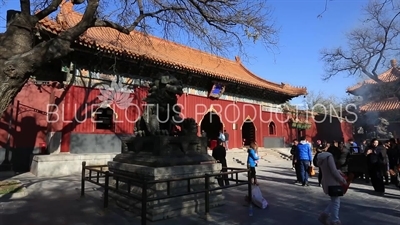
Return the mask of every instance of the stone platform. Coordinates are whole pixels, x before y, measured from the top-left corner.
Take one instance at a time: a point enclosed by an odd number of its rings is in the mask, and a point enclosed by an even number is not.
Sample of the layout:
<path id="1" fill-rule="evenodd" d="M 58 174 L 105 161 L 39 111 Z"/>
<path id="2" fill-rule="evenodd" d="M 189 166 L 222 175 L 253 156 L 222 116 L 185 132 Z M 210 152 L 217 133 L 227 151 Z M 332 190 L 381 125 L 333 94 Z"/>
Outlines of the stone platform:
<path id="1" fill-rule="evenodd" d="M 80 173 L 82 169 L 82 162 L 86 161 L 88 165 L 107 165 L 107 162 L 112 160 L 116 153 L 99 153 L 81 154 L 59 153 L 60 154 L 44 155 L 34 155 L 30 169 L 31 173 L 38 177 L 42 177 L 65 176 Z"/>
<path id="2" fill-rule="evenodd" d="M 194 176 L 201 176 L 206 174 L 219 173 L 221 169 L 221 164 L 214 163 L 191 165 L 187 165 L 163 167 L 153 167 L 110 161 L 108 164 L 109 170 L 115 173 L 139 179 L 145 178 L 150 181 L 174 178 L 182 178 Z M 172 217 L 201 212 L 205 211 L 204 198 L 204 193 L 201 193 L 150 202 L 148 204 L 147 212 L 148 210 L 147 218 L 152 221 L 160 220 Z M 137 214 L 141 213 L 141 201 L 130 199 L 115 193 L 110 193 L 110 196 L 122 207 Z M 149 198 L 154 197 L 161 197 L 167 195 L 167 183 L 160 183 L 149 185 L 147 194 Z M 187 181 L 176 181 L 170 183 L 170 194 L 173 195 L 187 192 Z M 224 197 L 221 190 L 210 192 L 210 207 L 215 207 L 223 204 Z M 205 178 L 200 179 L 194 179 L 190 181 L 191 192 L 199 191 L 205 189 Z M 130 190 L 131 194 L 141 197 L 142 191 L 140 184 L 131 184 Z M 216 178 L 210 178 L 210 188 L 214 188 L 218 186 Z M 128 186 L 120 181 L 119 188 L 127 192 Z M 115 185 L 115 181 L 110 182 Z"/>

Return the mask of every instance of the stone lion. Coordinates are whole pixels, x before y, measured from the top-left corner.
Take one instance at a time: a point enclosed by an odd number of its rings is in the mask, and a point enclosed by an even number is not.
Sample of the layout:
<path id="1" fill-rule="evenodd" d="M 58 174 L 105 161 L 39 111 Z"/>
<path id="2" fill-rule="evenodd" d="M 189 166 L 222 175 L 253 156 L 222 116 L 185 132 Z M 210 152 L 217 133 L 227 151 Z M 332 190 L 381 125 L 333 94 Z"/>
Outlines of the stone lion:
<path id="1" fill-rule="evenodd" d="M 150 84 L 148 95 L 144 100 L 146 103 L 142 114 L 135 127 L 135 136 L 142 136 L 165 135 L 184 135 L 197 134 L 197 124 L 194 119 L 190 118 L 183 119 L 180 115 L 181 109 L 177 103 L 178 101 L 178 96 L 183 95 L 183 87 L 182 82 L 167 72 L 158 74 L 156 79 Z M 180 126 L 180 129 L 176 128 Z"/>

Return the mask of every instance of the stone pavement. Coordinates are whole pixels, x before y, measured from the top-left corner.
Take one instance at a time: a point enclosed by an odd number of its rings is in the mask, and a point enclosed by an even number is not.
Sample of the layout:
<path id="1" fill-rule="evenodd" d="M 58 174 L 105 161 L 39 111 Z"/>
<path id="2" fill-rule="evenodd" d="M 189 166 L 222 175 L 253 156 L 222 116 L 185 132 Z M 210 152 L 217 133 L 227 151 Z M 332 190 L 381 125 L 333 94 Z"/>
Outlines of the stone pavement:
<path id="1" fill-rule="evenodd" d="M 269 224 L 284 225 L 288 224 L 301 225 L 317 225 L 316 217 L 328 202 L 328 198 L 316 184 L 316 178 L 311 178 L 311 187 L 302 187 L 293 184 L 294 173 L 290 168 L 290 161 L 284 160 L 274 153 L 270 153 L 261 161 L 257 171 L 260 186 L 269 205 L 265 210 L 254 208 L 254 217 L 248 217 L 248 208 L 244 201 L 244 197 L 247 192 L 246 187 L 225 190 L 226 202 L 224 206 L 213 209 L 207 220 L 202 215 L 194 215 L 181 218 L 174 218 L 169 220 L 147 224 L 154 225 L 171 225 L 176 224 L 195 225 L 199 224 L 222 225 L 260 225 Z M 20 180 L 25 184 L 28 196 L 18 199 L 10 199 L 10 196 L 4 196 L 0 198 L 0 224 L 33 225 L 45 225 L 49 224 L 64 225 L 131 225 L 140 224 L 140 219 L 112 205 L 106 210 L 102 209 L 101 191 L 97 190 L 96 186 L 87 184 L 86 197 L 81 199 L 79 195 L 79 175 L 54 178 L 38 179 L 27 173 L 14 178 Z M 371 191 L 372 187 L 363 183 L 351 185 L 351 189 L 342 200 L 341 217 L 343 224 L 351 224 L 374 225 L 380 224 L 391 225 L 400 225 L 400 189 L 389 188 L 384 196 L 374 196 Z M 245 155 L 239 152 L 228 153 L 228 165 L 234 167 L 244 167 L 234 159 L 241 161 L 245 160 Z"/>

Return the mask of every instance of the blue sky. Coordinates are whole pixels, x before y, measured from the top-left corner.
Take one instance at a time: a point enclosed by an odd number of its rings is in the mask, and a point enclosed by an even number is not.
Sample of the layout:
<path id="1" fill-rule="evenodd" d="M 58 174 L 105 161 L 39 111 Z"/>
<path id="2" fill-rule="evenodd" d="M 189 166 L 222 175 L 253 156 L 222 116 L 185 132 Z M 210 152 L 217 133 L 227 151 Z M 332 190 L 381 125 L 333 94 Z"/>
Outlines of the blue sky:
<path id="1" fill-rule="evenodd" d="M 251 48 L 249 54 L 253 55 L 255 58 L 245 63 L 250 70 L 266 79 L 276 82 L 283 82 L 295 85 L 306 86 L 308 90 L 315 92 L 321 91 L 327 95 L 334 95 L 341 98 L 346 96 L 346 88 L 356 82 L 359 79 L 355 77 L 348 77 L 347 74 L 340 74 L 328 81 L 324 81 L 321 79 L 323 72 L 323 63 L 320 59 L 320 49 L 335 47 L 346 44 L 345 34 L 359 23 L 362 7 L 369 1 L 363 0 L 337 0 L 329 1 L 327 11 L 323 13 L 322 19 L 316 17 L 324 10 L 325 4 L 325 0 L 270 0 L 269 2 L 275 9 L 276 22 L 281 26 L 279 49 L 279 53 L 274 55 L 267 54 L 260 49 L 260 46 L 255 46 Z M 298 98 L 291 101 L 295 103 L 301 103 L 304 98 Z"/>
<path id="2" fill-rule="evenodd" d="M 340 46 L 345 44 L 345 33 L 357 25 L 361 16 L 361 9 L 369 1 L 365 0 L 328 0 L 328 8 L 321 19 L 316 17 L 325 9 L 325 0 L 268 0 L 269 4 L 274 8 L 274 15 L 276 23 L 280 28 L 279 41 L 279 50 L 274 54 L 265 50 L 261 43 L 246 47 L 247 58 L 243 60 L 244 65 L 251 71 L 256 74 L 265 79 L 279 83 L 282 82 L 297 86 L 306 86 L 310 91 L 317 92 L 321 91 L 327 95 L 325 96 L 334 95 L 341 98 L 346 96 L 345 90 L 358 80 L 354 77 L 347 77 L 347 74 L 340 74 L 328 81 L 322 81 L 321 77 L 323 73 L 323 66 L 319 53 L 322 48 L 328 48 Z M 10 0 L 5 5 L 0 7 L 0 31 L 2 31 L 5 27 L 6 10 L 11 8 L 18 9 L 18 1 Z M 293 103 L 300 104 L 304 101 L 302 97 L 292 100 Z M 231 59 L 235 58 L 233 53 Z"/>

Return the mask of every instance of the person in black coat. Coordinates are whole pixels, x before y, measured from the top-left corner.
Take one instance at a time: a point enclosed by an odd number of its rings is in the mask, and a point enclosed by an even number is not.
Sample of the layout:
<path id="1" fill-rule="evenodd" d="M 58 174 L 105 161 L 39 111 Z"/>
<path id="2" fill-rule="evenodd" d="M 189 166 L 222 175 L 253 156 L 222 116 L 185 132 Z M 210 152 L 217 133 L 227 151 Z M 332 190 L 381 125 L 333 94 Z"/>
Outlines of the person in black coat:
<path id="1" fill-rule="evenodd" d="M 326 141 L 320 142 L 322 141 L 318 140 L 316 142 L 317 146 L 316 144 L 316 154 L 314 156 L 315 159 L 318 155 L 318 154 L 323 152 L 326 151 L 329 146 Z M 323 170 L 319 169 L 318 174 L 318 186 L 321 186 L 322 178 L 322 171 Z M 319 166 L 314 164 L 315 167 L 317 167 Z M 314 159 L 313 161 L 315 161 Z M 328 145 L 328 147 L 327 146 Z"/>
<path id="2" fill-rule="evenodd" d="M 390 142 L 389 140 L 384 143 L 383 148 L 381 148 L 381 153 L 383 157 L 383 159 L 382 172 L 385 179 L 385 185 L 388 185 L 389 183 L 389 162 L 388 151 L 390 147 Z"/>
<path id="3" fill-rule="evenodd" d="M 227 172 L 226 166 L 227 168 L 226 154 L 226 150 L 223 144 L 223 142 L 222 140 L 218 140 L 218 144 L 217 145 L 213 150 L 212 155 L 216 160 L 218 162 L 222 164 L 222 168 L 221 172 Z M 220 186 L 229 185 L 229 178 L 227 174 L 223 175 L 222 174 L 222 178 L 218 178 L 218 182 Z"/>
<path id="4" fill-rule="evenodd" d="M 347 175 L 348 175 L 348 161 L 350 154 L 350 147 L 348 146 L 343 145 L 339 147 L 340 151 L 338 163 L 339 163 L 340 167 L 339 167 L 341 171 L 342 172 Z"/>
<path id="5" fill-rule="evenodd" d="M 327 152 L 329 152 L 333 155 L 335 162 L 338 162 L 341 155 L 341 150 L 340 150 L 338 141 L 332 141 L 332 143 L 327 150 Z"/>
<path id="6" fill-rule="evenodd" d="M 339 147 L 339 142 L 335 140 L 333 141 L 332 141 L 330 145 L 326 148 L 327 150 L 326 151 L 332 154 L 333 157 L 336 164 L 337 168 L 340 168 L 339 161 L 340 158 L 342 153 Z M 323 174 L 321 174 L 321 177 L 318 177 L 319 183 L 319 184 L 321 183 Z"/>
<path id="7" fill-rule="evenodd" d="M 385 191 L 385 187 L 383 177 L 382 168 L 384 164 L 384 158 L 382 154 L 382 149 L 383 151 L 384 147 L 377 139 L 372 139 L 369 147 L 366 153 L 367 157 L 368 168 L 371 181 L 372 184 L 375 191 L 383 194 Z"/>
<path id="8" fill-rule="evenodd" d="M 296 180 L 295 183 L 301 183 L 301 179 L 300 172 L 299 163 L 297 163 L 297 147 L 298 143 L 299 143 L 297 139 L 294 139 L 292 145 L 290 153 L 291 153 L 292 157 L 292 168 L 294 168 L 296 176 Z"/>
<path id="9" fill-rule="evenodd" d="M 388 156 L 389 168 L 391 172 L 390 175 L 390 180 L 391 184 L 395 184 L 397 187 L 399 184 L 399 182 L 397 178 L 397 167 L 399 163 L 400 156 L 400 152 L 398 144 L 396 144 L 396 140 L 393 138 L 389 140 L 390 144 L 387 154 Z"/>

